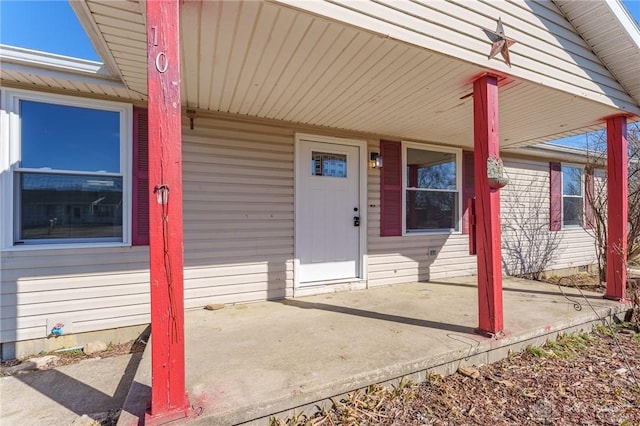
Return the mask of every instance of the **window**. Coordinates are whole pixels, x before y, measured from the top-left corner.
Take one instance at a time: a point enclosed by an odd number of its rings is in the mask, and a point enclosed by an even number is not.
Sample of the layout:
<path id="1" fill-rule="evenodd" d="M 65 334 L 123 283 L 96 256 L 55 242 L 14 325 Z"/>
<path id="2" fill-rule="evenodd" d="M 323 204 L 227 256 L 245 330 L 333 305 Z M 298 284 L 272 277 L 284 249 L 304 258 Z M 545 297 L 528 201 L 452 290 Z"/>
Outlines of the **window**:
<path id="1" fill-rule="evenodd" d="M 346 178 L 347 176 L 347 155 L 344 154 L 328 153 L 312 151 L 311 172 L 312 176 L 322 176 Z"/>
<path id="2" fill-rule="evenodd" d="M 5 173 L 3 188 L 10 188 L 10 195 L 1 201 L 10 208 L 3 208 L 3 246 L 55 243 L 129 242 L 130 202 L 130 188 L 131 107 L 123 104 L 58 96 L 52 96 L 20 91 L 6 91 L 3 116 L 8 120 L 10 131 L 8 146 L 10 164 L 2 164 L 11 173 Z"/>
<path id="3" fill-rule="evenodd" d="M 565 165 L 563 163 L 562 168 L 562 222 L 564 227 L 583 226 L 583 209 L 584 203 L 582 177 L 583 171 L 581 167 Z"/>
<path id="4" fill-rule="evenodd" d="M 417 232 L 450 231 L 458 231 L 460 214 L 459 201 L 460 196 L 459 191 L 459 152 L 426 149 L 415 145 L 405 147 L 405 228 L 407 233 Z"/>

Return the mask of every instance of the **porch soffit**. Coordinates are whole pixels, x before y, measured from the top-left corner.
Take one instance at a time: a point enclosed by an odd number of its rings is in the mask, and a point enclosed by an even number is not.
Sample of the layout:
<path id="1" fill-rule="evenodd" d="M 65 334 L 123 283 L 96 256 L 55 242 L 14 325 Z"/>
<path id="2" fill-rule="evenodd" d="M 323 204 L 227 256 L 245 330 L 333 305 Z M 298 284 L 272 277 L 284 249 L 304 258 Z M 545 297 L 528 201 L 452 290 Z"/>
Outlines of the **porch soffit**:
<path id="1" fill-rule="evenodd" d="M 640 29 L 618 0 L 609 0 L 592 4 L 591 7 L 586 8 L 578 1 L 554 0 L 569 21 L 583 36 L 585 40 L 610 71 L 638 104 L 640 104 Z M 624 28 L 620 26 L 619 22 L 624 23 Z"/>
<path id="2" fill-rule="evenodd" d="M 145 2 L 136 0 L 86 0 L 82 2 L 70 2 L 97 50 L 104 61 L 120 77 L 132 94 L 133 99 L 146 99 L 147 87 L 146 19 Z"/>
<path id="3" fill-rule="evenodd" d="M 273 3 L 257 2 L 184 2 L 181 7 L 181 46 L 183 107 L 276 120 L 467 147 L 473 144 L 471 83 L 474 77 L 487 71 L 486 67 L 306 12 Z M 615 106 L 520 78 L 502 79 L 500 95 L 500 125 L 502 146 L 519 146 L 537 143 L 599 127 L 601 118 L 620 111 Z M 87 0 L 87 5 L 129 89 L 137 93 L 146 94 L 146 37 L 143 5 L 136 1 Z M 620 97 L 629 96 L 618 90 Z"/>

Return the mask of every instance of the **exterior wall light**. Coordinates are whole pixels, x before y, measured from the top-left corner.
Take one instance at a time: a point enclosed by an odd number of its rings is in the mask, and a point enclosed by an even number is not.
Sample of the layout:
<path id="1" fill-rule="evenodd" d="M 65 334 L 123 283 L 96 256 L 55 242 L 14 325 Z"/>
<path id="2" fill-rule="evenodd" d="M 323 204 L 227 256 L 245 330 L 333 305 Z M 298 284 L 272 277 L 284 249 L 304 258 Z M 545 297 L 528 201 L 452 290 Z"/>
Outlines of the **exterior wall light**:
<path id="1" fill-rule="evenodd" d="M 383 167 L 383 159 L 378 152 L 371 152 L 370 154 L 369 167 L 375 169 L 379 169 Z"/>

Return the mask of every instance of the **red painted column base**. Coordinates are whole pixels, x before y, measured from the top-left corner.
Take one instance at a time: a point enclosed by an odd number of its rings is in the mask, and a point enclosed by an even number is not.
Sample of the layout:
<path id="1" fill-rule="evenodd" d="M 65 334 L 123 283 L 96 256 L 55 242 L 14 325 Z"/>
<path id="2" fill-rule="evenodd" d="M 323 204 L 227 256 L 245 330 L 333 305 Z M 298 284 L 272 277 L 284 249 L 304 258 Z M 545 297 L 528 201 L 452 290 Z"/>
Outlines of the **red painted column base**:
<path id="1" fill-rule="evenodd" d="M 177 420 L 187 418 L 189 414 L 191 407 L 187 395 L 185 395 L 185 406 L 178 408 L 170 409 L 154 415 L 149 411 L 145 412 L 144 426 L 153 426 L 166 424 Z"/>
<path id="2" fill-rule="evenodd" d="M 620 297 L 622 296 L 610 295 L 606 294 L 602 297 L 607 300 L 618 301 L 624 304 L 630 301 L 624 296 Z"/>
<path id="3" fill-rule="evenodd" d="M 491 339 L 500 339 L 506 336 L 503 330 L 498 331 L 495 333 L 485 330 L 481 328 L 477 327 L 478 328 L 474 328 L 474 333 L 483 337 Z"/>

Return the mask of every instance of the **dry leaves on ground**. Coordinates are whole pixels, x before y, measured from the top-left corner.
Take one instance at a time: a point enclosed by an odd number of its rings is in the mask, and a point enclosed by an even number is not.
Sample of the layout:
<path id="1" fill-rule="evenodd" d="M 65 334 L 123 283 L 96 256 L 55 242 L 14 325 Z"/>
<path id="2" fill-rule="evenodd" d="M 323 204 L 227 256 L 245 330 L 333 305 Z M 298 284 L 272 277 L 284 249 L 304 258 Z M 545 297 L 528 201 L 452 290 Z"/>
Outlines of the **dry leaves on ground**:
<path id="1" fill-rule="evenodd" d="M 120 344 L 109 344 L 106 350 L 89 355 L 85 354 L 80 347 L 72 350 L 53 351 L 46 353 L 41 353 L 36 356 L 54 355 L 56 357 L 55 361 L 39 369 L 41 370 L 60 367 L 65 365 L 74 364 L 85 359 L 94 358 L 107 358 L 122 355 L 143 352 L 146 345 L 146 337 L 142 336 L 141 338 Z M 20 364 L 24 360 L 9 360 L 0 362 L 0 377 L 4 375 L 7 370 L 12 367 Z M 35 370 L 26 370 L 22 373 L 28 373 Z"/>
<path id="2" fill-rule="evenodd" d="M 532 347 L 503 361 L 478 368 L 480 375 L 477 379 L 461 374 L 455 374 L 447 377 L 431 376 L 428 382 L 418 385 L 402 384 L 396 387 L 373 386 L 365 391 L 354 392 L 340 401 L 335 401 L 330 409 L 310 417 L 302 415 L 284 420 L 272 418 L 271 425 L 488 425 L 576 425 L 640 425 L 640 389 L 633 375 L 640 376 L 640 334 L 630 328 L 618 327 L 615 336 L 607 327 L 599 327 L 594 334 L 578 334 L 562 337 L 539 348 Z"/>

